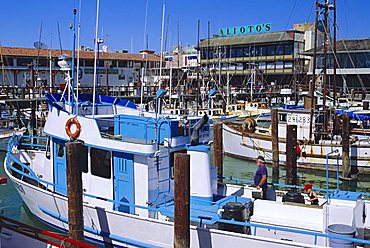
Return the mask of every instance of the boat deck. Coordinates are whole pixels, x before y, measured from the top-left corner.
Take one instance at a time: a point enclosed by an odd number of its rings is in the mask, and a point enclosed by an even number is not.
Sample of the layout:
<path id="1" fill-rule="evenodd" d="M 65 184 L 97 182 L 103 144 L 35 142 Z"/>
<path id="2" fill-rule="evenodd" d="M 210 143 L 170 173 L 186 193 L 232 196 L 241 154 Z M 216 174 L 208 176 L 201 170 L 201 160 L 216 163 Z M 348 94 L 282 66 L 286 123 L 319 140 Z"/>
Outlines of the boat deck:
<path id="1" fill-rule="evenodd" d="M 238 202 L 243 204 L 248 205 L 252 203 L 252 199 L 231 195 L 218 200 L 216 202 L 198 201 L 190 201 L 190 220 L 193 222 L 200 222 L 201 219 L 203 224 L 212 225 L 216 223 L 220 220 L 222 216 L 219 211 L 221 209 L 228 203 L 233 202 Z M 174 216 L 174 202 L 173 200 L 160 205 L 158 211 L 163 215 L 173 218 Z"/>

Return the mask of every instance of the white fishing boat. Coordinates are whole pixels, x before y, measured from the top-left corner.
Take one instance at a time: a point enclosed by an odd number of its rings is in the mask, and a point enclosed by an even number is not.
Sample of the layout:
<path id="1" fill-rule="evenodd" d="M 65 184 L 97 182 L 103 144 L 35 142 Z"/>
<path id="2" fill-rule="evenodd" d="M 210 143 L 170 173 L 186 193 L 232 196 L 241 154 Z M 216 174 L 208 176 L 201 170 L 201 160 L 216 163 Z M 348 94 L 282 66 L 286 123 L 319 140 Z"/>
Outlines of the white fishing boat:
<path id="1" fill-rule="evenodd" d="M 76 166 L 82 166 L 84 228 L 86 238 L 121 246 L 160 247 L 172 247 L 174 240 L 174 179 L 173 175 L 174 161 L 174 153 L 186 153 L 190 155 L 190 221 L 190 247 L 267 247 L 301 247 L 328 246 L 334 236 L 344 242 L 367 242 L 352 237 L 362 238 L 363 230 L 368 226 L 368 218 L 363 213 L 365 203 L 360 194 L 351 194 L 338 192 L 327 199 L 319 199 L 322 206 L 314 207 L 302 203 L 292 203 L 282 202 L 282 192 L 273 192 L 275 200 L 262 200 L 253 197 L 255 188 L 246 185 L 216 184 L 216 170 L 209 163 L 209 125 L 204 118 L 188 117 L 184 120 L 178 115 L 161 115 L 138 110 L 132 102 L 111 97 L 97 96 L 94 102 L 92 96 L 80 95 L 77 102 L 70 101 L 68 97 L 55 94 L 46 96 L 49 107 L 49 113 L 44 130 L 46 136 L 43 143 L 31 143 L 27 137 L 15 136 L 10 141 L 4 165 L 6 173 L 29 209 L 37 218 L 50 225 L 68 231 L 68 219 L 66 169 L 66 143 L 73 139 L 77 139 L 83 142 L 85 148 L 81 154 L 86 157 L 86 164 Z M 340 237 L 325 231 L 339 224 L 344 225 L 354 231 Z M 228 217 L 228 210 L 239 212 L 243 218 Z"/>
<path id="2" fill-rule="evenodd" d="M 278 118 L 279 156 L 279 161 L 283 166 L 286 162 L 286 133 L 288 124 L 297 125 L 298 155 L 297 163 L 298 167 L 320 169 L 325 170 L 327 155 L 333 151 L 338 150 L 339 154 L 333 154 L 328 156 L 328 165 L 331 170 L 336 170 L 338 164 L 340 169 L 342 162 L 341 156 L 342 154 L 342 135 L 333 136 L 327 139 L 321 139 L 322 136 L 315 135 L 317 131 L 310 132 L 310 110 L 300 109 L 291 110 L 279 110 Z M 223 140 L 225 154 L 245 159 L 254 160 L 258 155 L 262 155 L 266 157 L 267 162 L 272 163 L 272 144 L 271 127 L 266 128 L 257 126 L 255 121 L 248 119 L 244 124 L 227 122 L 223 126 Z M 370 141 L 367 136 L 361 139 L 353 136 L 350 140 L 350 152 L 351 167 L 364 172 L 370 168 Z M 323 126 L 314 121 L 313 128 L 317 130 Z M 315 120 L 319 118 L 315 115 Z"/>

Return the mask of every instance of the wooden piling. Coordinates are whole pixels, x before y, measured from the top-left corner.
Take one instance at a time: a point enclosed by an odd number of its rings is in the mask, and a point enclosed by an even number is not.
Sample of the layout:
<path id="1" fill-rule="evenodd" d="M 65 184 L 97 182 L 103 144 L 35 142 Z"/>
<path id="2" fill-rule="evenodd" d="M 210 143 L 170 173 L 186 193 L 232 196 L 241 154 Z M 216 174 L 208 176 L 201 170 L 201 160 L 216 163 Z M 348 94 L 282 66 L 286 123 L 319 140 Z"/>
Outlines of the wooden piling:
<path id="1" fill-rule="evenodd" d="M 297 154 L 296 150 L 297 142 L 297 126 L 295 125 L 287 125 L 286 147 L 286 184 L 291 185 L 296 185 L 297 183 Z"/>
<path id="2" fill-rule="evenodd" d="M 223 129 L 222 127 L 222 123 L 215 123 L 214 126 L 214 166 L 217 168 L 218 182 L 222 183 L 223 179 L 222 180 L 223 174 L 223 137 L 222 133 Z"/>
<path id="3" fill-rule="evenodd" d="M 185 248 L 190 247 L 190 155 L 177 153 L 179 154 L 175 154 L 174 191 L 174 248 Z"/>
<path id="4" fill-rule="evenodd" d="M 272 149 L 272 158 L 273 162 L 272 167 L 272 179 L 273 183 L 278 183 L 279 181 L 279 149 L 278 130 L 278 110 L 276 109 L 272 109 L 271 112 L 271 129 Z"/>
<path id="5" fill-rule="evenodd" d="M 345 178 L 350 178 L 351 176 L 350 160 L 349 153 L 350 139 L 349 141 L 350 127 L 350 120 L 349 115 L 342 115 L 343 127 L 342 146 L 342 177 Z"/>
<path id="6" fill-rule="evenodd" d="M 68 218 L 69 230 L 70 238 L 80 241 L 84 241 L 84 229 L 83 212 L 82 189 L 82 179 L 81 164 L 83 161 L 82 150 L 83 144 L 79 141 L 74 141 L 66 144 L 67 175 L 67 183 L 68 205 Z"/>
<path id="7" fill-rule="evenodd" d="M 369 101 L 363 101 L 363 110 L 369 110 Z"/>
<path id="8" fill-rule="evenodd" d="M 341 134 L 341 126 L 340 119 L 339 115 L 335 113 L 335 110 L 334 113 L 334 117 L 333 130 L 333 134 L 337 135 Z"/>

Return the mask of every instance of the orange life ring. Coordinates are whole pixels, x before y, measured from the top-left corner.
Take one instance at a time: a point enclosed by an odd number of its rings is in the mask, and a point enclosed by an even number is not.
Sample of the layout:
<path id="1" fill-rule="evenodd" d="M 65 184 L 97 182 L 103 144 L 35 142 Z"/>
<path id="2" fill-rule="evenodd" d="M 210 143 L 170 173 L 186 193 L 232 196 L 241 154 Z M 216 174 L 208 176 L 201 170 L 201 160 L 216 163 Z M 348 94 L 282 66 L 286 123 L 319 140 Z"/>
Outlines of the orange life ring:
<path id="1" fill-rule="evenodd" d="M 77 117 L 72 118 L 68 119 L 65 125 L 65 129 L 68 136 L 72 139 L 76 139 L 80 135 L 81 127 L 81 126 L 78 120 L 77 121 Z M 71 128 L 72 124 L 76 125 L 76 129 L 72 134 Z"/>

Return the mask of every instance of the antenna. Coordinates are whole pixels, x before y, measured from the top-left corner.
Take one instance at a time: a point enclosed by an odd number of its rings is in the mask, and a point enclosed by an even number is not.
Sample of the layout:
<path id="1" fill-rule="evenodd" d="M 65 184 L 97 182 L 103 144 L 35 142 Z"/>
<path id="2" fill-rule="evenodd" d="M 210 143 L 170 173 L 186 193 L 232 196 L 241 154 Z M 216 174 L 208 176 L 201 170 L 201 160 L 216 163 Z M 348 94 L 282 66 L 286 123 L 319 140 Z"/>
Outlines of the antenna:
<path id="1" fill-rule="evenodd" d="M 63 51 L 62 47 L 61 36 L 60 32 L 59 21 L 57 22 L 58 34 L 60 49 L 60 53 L 62 56 L 62 49 Z"/>

